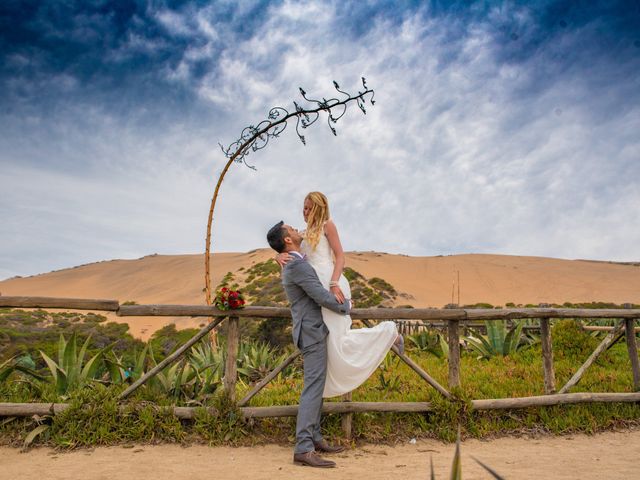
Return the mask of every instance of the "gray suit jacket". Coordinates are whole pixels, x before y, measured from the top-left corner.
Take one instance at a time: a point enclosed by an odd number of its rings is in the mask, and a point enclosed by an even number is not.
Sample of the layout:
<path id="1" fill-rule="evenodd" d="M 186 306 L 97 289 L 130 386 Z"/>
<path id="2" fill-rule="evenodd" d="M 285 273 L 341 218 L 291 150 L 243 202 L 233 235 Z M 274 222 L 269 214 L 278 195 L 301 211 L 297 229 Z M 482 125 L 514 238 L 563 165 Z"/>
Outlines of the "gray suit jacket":
<path id="1" fill-rule="evenodd" d="M 325 289 L 320 282 L 314 269 L 307 261 L 301 259 L 294 255 L 294 258 L 285 265 L 282 276 L 282 282 L 291 307 L 293 322 L 292 336 L 294 344 L 301 349 L 324 340 L 328 334 L 328 330 L 323 321 L 320 306 L 325 307 L 337 313 L 346 315 L 351 311 L 348 299 L 344 304 L 338 303 L 334 295 Z"/>

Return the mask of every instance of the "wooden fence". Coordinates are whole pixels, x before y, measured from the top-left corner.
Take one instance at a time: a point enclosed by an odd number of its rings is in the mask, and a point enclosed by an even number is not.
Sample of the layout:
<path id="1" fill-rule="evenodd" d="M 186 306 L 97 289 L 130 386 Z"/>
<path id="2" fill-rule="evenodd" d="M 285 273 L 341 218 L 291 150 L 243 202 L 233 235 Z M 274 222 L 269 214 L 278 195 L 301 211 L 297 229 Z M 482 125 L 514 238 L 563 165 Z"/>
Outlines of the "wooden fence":
<path id="1" fill-rule="evenodd" d="M 563 308 L 475 309 L 370 308 L 352 310 L 351 317 L 370 328 L 372 320 L 417 320 L 425 322 L 438 322 L 446 326 L 449 350 L 448 371 L 448 389 L 440 384 L 407 355 L 392 347 L 392 351 L 429 385 L 447 398 L 452 399 L 449 389 L 460 386 L 460 331 L 470 323 L 485 320 L 505 321 L 523 319 L 539 319 L 542 351 L 542 367 L 544 374 L 544 395 L 518 398 L 488 399 L 471 400 L 472 408 L 481 410 L 519 408 L 595 402 L 640 402 L 640 368 L 634 324 L 640 317 L 640 309 L 567 309 Z M 34 297 L 16 297 L 0 296 L 0 307 L 72 309 L 115 312 L 119 316 L 173 316 L 210 317 L 210 322 L 176 351 L 131 385 L 120 396 L 125 398 L 164 368 L 176 361 L 209 332 L 227 320 L 227 357 L 225 366 L 224 387 L 231 398 L 236 399 L 237 363 L 240 318 L 291 318 L 290 309 L 277 307 L 247 307 L 241 310 L 221 311 L 212 306 L 198 305 L 122 305 L 116 300 L 104 300 Z M 555 376 L 550 319 L 617 319 L 617 323 L 566 384 L 557 390 Z M 603 351 L 625 336 L 633 377 L 633 384 L 628 393 L 568 393 L 580 380 L 589 367 Z M 244 417 L 263 417 L 296 416 L 298 405 L 259 407 L 248 406 L 249 401 L 301 353 L 296 351 L 258 383 L 242 398 L 236 401 Z M 324 402 L 323 413 L 382 412 L 426 412 L 432 410 L 431 402 Z M 23 416 L 53 414 L 67 408 L 67 404 L 20 404 L 0 403 L 0 416 Z M 174 407 L 175 414 L 181 418 L 193 418 L 195 407 Z"/>

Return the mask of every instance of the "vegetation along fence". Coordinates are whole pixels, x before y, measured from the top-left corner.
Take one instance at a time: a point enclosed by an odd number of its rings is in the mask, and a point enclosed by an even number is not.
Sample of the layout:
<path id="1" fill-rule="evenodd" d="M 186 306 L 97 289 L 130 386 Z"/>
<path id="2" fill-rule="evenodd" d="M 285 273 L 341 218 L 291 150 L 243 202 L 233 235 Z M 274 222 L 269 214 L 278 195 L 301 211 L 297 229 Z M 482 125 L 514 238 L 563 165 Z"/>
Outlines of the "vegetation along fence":
<path id="1" fill-rule="evenodd" d="M 485 320 L 508 321 L 522 319 L 539 319 L 545 395 L 516 398 L 478 399 L 470 401 L 473 409 L 482 410 L 519 408 L 595 402 L 640 402 L 640 367 L 634 325 L 640 317 L 640 309 L 567 309 L 563 308 L 477 309 L 452 308 L 442 309 L 400 308 L 353 309 L 351 316 L 370 328 L 373 321 L 383 320 L 436 322 L 445 326 L 448 334 L 448 387 L 441 385 L 407 355 L 401 353 L 393 346 L 392 351 L 430 386 L 449 399 L 453 398 L 449 389 L 460 386 L 460 333 L 468 324 Z M 16 297 L 0 296 L 0 307 L 45 308 L 113 311 L 119 316 L 171 316 L 210 317 L 209 323 L 183 345 L 123 391 L 120 398 L 125 398 L 166 367 L 180 359 L 189 349 L 223 321 L 227 320 L 227 357 L 225 367 L 224 386 L 228 395 L 236 402 L 245 417 L 272 417 L 293 416 L 297 414 L 298 405 L 249 407 L 250 400 L 258 393 L 299 355 L 299 351 L 294 352 L 260 381 L 241 399 L 236 399 L 237 364 L 240 318 L 292 318 L 289 308 L 250 306 L 239 310 L 221 311 L 212 306 L 198 305 L 122 305 L 116 300 L 100 300 L 38 297 Z M 617 319 L 616 324 L 569 380 L 559 390 L 556 386 L 550 319 L 595 319 Z M 569 393 L 600 354 L 625 336 L 633 377 L 633 391 L 626 393 Z M 342 402 L 325 402 L 322 412 L 348 414 L 356 412 L 427 412 L 433 409 L 430 402 Z M 66 404 L 0 403 L 0 416 L 23 416 L 53 414 L 66 408 Z M 174 411 L 179 418 L 193 418 L 196 408 L 175 406 Z M 348 420 L 342 423 L 347 433 L 350 429 Z"/>

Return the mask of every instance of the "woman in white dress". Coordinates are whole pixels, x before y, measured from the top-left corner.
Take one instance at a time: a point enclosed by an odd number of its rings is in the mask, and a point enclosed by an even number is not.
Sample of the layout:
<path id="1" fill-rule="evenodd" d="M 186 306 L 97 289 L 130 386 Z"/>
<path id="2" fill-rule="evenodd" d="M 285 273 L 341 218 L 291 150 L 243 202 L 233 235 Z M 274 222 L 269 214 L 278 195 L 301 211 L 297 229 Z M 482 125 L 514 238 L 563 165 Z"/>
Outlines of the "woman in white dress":
<path id="1" fill-rule="evenodd" d="M 329 331 L 327 339 L 328 360 L 327 367 L 327 375 L 323 397 L 332 397 L 344 394 L 358 387 L 374 372 L 394 343 L 401 351 L 405 348 L 403 338 L 398 333 L 394 322 L 388 321 L 382 322 L 372 328 L 351 329 L 351 316 L 340 315 L 322 307 L 323 320 Z M 345 263 L 345 258 L 336 226 L 330 218 L 327 197 L 319 192 L 311 192 L 305 197 L 303 213 L 307 226 L 301 248 L 307 260 L 315 270 L 323 286 L 332 292 L 341 303 L 351 295 L 349 283 L 342 273 Z M 285 253 L 277 255 L 277 261 L 282 265 L 290 259 Z"/>

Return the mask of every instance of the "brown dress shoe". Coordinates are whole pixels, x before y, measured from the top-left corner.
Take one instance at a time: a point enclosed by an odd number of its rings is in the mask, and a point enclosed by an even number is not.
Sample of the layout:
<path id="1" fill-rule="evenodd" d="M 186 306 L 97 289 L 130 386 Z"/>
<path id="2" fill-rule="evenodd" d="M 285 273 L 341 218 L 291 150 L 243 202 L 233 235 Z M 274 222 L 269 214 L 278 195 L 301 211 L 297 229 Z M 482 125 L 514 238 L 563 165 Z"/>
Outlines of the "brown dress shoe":
<path id="1" fill-rule="evenodd" d="M 325 440 L 318 442 L 314 442 L 315 450 L 320 452 L 327 453 L 339 453 L 345 450 L 345 446 L 335 445 L 333 446 L 328 444 Z"/>
<path id="2" fill-rule="evenodd" d="M 303 453 L 294 453 L 293 459 L 294 463 L 303 465 L 308 466 L 320 468 L 332 468 L 336 467 L 335 462 L 328 460 L 324 459 L 318 455 L 316 451 L 311 451 Z"/>

